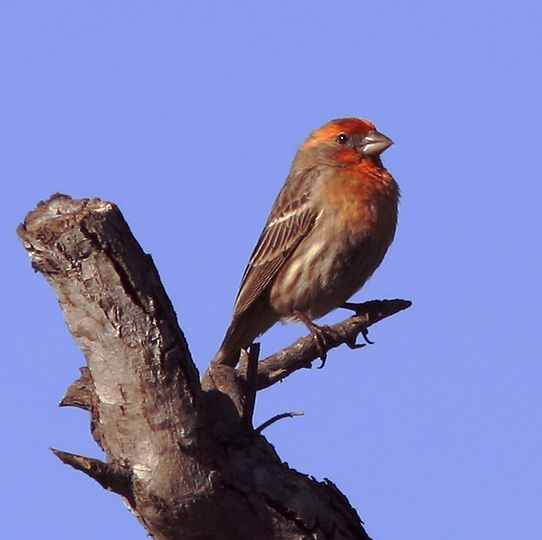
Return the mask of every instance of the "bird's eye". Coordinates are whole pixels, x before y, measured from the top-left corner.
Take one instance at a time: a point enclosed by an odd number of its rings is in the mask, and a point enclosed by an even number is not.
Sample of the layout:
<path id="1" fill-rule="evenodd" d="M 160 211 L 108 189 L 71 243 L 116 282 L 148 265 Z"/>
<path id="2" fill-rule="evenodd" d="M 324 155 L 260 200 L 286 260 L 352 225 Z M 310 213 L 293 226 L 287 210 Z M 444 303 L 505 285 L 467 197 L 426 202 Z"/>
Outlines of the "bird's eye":
<path id="1" fill-rule="evenodd" d="M 345 145 L 350 139 L 349 135 L 348 135 L 345 133 L 340 133 L 337 138 L 337 142 L 342 145 Z"/>

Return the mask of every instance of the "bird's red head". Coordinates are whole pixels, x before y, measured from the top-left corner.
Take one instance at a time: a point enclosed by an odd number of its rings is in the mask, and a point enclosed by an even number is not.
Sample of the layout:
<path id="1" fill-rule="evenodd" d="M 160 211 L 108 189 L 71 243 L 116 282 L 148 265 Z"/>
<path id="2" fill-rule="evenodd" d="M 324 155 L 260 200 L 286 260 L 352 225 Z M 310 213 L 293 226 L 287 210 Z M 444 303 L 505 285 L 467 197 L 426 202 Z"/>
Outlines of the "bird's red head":
<path id="1" fill-rule="evenodd" d="M 377 159 L 380 154 L 393 143 L 389 138 L 378 132 L 373 124 L 367 120 L 355 118 L 344 118 L 331 121 L 311 133 L 299 150 L 298 157 L 303 158 L 308 157 L 312 162 L 338 166 L 355 165 L 363 159 Z"/>

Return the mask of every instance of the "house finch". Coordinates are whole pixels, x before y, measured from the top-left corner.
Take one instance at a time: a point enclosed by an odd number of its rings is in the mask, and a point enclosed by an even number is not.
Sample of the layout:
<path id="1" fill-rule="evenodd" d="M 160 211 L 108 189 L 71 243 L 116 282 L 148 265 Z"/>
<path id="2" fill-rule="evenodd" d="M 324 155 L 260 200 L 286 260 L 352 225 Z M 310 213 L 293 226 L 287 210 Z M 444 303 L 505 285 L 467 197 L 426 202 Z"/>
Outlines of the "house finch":
<path id="1" fill-rule="evenodd" d="M 380 264 L 394 237 L 396 228 L 399 187 L 381 163 L 380 154 L 392 144 L 391 140 L 377 131 L 371 121 L 355 118 L 345 118 L 332 121 L 312 132 L 297 152 L 285 183 L 278 196 L 244 273 L 235 304 L 232 321 L 214 361 L 232 366 L 238 363 L 240 349 L 248 347 L 255 339 L 279 321 L 301 321 L 318 337 L 317 325 L 311 322 L 345 303 L 369 278 Z"/>

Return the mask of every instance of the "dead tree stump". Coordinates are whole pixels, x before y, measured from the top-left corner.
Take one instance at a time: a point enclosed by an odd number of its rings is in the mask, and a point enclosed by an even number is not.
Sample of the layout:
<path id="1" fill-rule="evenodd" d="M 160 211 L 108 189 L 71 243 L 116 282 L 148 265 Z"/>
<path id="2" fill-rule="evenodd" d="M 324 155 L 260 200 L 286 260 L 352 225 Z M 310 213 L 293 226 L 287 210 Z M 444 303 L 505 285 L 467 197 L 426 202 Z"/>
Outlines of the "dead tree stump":
<path id="1" fill-rule="evenodd" d="M 54 450 L 58 458 L 97 481 L 105 488 L 121 495 L 152 538 L 164 540 L 233 540 L 368 539 L 358 514 L 330 481 L 319 482 L 286 466 L 251 421 L 255 392 L 276 383 L 301 367 L 309 367 L 319 352 L 311 337 L 300 339 L 290 347 L 260 362 L 254 356 L 236 369 L 225 366 L 211 366 L 201 381 L 175 313 L 150 256 L 142 251 L 116 205 L 96 199 L 74 200 L 64 195 L 55 195 L 32 211 L 18 229 L 18 235 L 29 254 L 33 268 L 43 274 L 56 293 L 69 330 L 84 354 L 88 367 L 81 368 L 82 377 L 70 386 L 60 405 L 80 407 L 90 412 L 92 436 L 106 454 L 106 462 Z M 400 300 L 369 302 L 354 316 L 333 327 L 337 337 L 328 347 L 354 343 L 357 335 L 376 322 L 408 307 L 411 302 Z"/>

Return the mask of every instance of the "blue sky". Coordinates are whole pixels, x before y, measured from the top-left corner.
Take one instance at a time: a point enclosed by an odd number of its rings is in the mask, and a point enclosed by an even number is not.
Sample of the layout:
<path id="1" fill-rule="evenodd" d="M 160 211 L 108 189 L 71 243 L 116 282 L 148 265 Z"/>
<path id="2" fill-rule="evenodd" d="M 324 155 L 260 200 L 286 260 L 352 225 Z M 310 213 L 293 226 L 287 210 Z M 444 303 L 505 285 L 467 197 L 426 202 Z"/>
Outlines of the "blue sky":
<path id="1" fill-rule="evenodd" d="M 355 506 L 374 540 L 539 539 L 542 526 L 541 377 L 541 181 L 540 177 L 542 9 L 537 1 L 500 2 L 300 1 L 266 2 L 13 2 L 4 7 L 0 23 L 2 72 L 0 169 L 2 180 L 1 242 L 4 255 L 1 322 L 4 346 L 1 403 L 4 438 L 1 446 L 3 537 L 22 539 L 145 539 L 145 533 L 118 498 L 56 460 L 49 447 L 101 458 L 89 433 L 87 413 L 55 406 L 84 361 L 66 329 L 53 294 L 42 277 L 33 273 L 13 231 L 29 210 L 54 192 L 111 200 L 118 204 L 146 252 L 151 253 L 174 305 L 199 369 L 203 370 L 222 339 L 243 269 L 297 148 L 311 130 L 338 116 L 365 116 L 396 143 L 382 157 L 403 192 L 397 238 L 383 265 L 355 299 L 403 297 L 415 302 L 412 308 L 371 329 L 375 345 L 356 352 L 345 348 L 332 352 L 324 370 L 306 370 L 258 396 L 256 422 L 285 411 L 304 409 L 306 416 L 279 422 L 265 432 L 283 459 L 300 471 L 335 482 Z M 264 354 L 306 333 L 301 326 L 274 327 L 262 340 Z"/>

